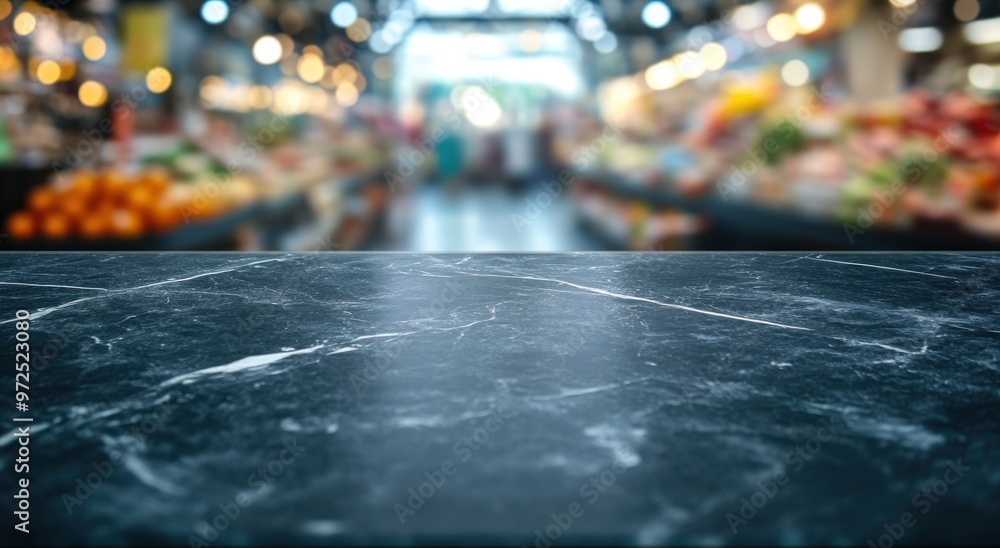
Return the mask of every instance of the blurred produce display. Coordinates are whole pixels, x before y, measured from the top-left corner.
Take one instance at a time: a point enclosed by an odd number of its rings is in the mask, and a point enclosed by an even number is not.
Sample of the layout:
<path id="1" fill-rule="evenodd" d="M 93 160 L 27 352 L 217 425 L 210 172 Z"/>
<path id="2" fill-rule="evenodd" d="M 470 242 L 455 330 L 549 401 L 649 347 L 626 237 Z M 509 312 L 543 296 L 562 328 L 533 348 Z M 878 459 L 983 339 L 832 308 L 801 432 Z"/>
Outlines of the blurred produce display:
<path id="1" fill-rule="evenodd" d="M 308 249 L 451 250 L 457 240 L 469 251 L 564 249 L 1000 249 L 1000 3 L 977 0 L 916 1 L 902 0 L 582 0 L 571 2 L 447 2 L 367 0 L 225 2 L 221 0 L 60 2 L 0 0 L 0 219 L 14 249 Z"/>

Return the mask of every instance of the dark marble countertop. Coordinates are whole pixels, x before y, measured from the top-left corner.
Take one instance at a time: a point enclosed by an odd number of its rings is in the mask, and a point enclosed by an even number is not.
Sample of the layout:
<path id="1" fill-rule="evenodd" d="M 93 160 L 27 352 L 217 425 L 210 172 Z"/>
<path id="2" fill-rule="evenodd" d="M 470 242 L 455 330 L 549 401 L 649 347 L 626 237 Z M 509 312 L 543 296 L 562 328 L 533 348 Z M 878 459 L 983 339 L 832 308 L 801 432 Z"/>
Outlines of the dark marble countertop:
<path id="1" fill-rule="evenodd" d="M 0 477 L 8 523 L 17 478 L 30 477 L 30 534 L 33 542 L 66 544 L 505 543 L 530 546 L 589 543 L 639 544 L 802 543 L 842 544 L 993 543 L 1000 511 L 1000 254 L 626 254 L 535 255 L 302 254 L 298 255 L 158 254 L 0 254 L 0 323 L 5 355 L 14 360 L 16 310 L 31 311 L 30 412 L 15 412 L 11 390 L 8 418 L 30 416 L 30 473 L 15 473 L 19 422 L 0 430 Z"/>

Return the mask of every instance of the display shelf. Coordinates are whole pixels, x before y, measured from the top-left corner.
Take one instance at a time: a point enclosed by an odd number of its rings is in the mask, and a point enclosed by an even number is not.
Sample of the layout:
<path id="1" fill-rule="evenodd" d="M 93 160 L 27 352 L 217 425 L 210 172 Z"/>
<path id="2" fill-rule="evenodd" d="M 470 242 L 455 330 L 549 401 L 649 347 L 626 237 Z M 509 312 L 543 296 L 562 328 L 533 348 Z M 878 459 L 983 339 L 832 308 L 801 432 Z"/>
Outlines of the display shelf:
<path id="1" fill-rule="evenodd" d="M 912 251 L 945 249 L 979 251 L 1000 249 L 1000 242 L 966 233 L 957 223 L 918 220 L 907 230 L 884 227 L 873 227 L 851 238 L 843 224 L 833 220 L 814 217 L 794 211 L 742 200 L 724 200 L 715 196 L 686 197 L 664 188 L 652 188 L 626 176 L 606 171 L 593 171 L 580 176 L 580 181 L 621 197 L 639 200 L 655 207 L 672 207 L 685 212 L 706 214 L 712 221 L 711 231 L 703 238 L 706 249 L 717 250 L 771 249 L 778 250 L 813 249 L 874 251 L 881 250 L 907 250 Z"/>

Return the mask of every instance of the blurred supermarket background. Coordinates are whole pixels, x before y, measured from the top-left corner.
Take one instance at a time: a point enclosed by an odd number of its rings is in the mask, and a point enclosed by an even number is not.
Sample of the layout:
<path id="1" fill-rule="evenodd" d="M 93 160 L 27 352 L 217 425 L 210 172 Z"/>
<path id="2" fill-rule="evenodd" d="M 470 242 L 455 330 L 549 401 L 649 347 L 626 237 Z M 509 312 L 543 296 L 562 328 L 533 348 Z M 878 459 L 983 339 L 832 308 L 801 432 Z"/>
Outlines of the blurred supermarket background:
<path id="1" fill-rule="evenodd" d="M 0 0 L 0 233 L 0 250 L 257 250 L 568 251 L 577 250 L 998 250 L 1000 242 L 1000 2 L 979 0 L 196 0 Z"/>

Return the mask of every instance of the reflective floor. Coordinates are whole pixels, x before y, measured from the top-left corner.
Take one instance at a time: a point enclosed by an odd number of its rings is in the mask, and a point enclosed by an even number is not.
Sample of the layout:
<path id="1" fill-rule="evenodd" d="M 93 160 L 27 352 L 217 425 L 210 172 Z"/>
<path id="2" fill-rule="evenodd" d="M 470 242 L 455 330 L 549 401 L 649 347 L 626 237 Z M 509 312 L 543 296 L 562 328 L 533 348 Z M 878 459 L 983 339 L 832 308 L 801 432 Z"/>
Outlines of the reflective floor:
<path id="1" fill-rule="evenodd" d="M 408 194 L 396 194 L 391 208 L 388 235 L 372 247 L 377 250 L 398 249 L 420 252 L 516 252 L 594 251 L 603 249 L 602 245 L 580 226 L 570 203 L 562 199 L 546 202 L 547 195 L 537 202 L 541 190 L 533 187 L 520 191 L 512 191 L 501 185 L 481 185 L 425 183 L 411 189 Z M 548 203 L 547 207 L 529 208 L 529 200 L 543 205 Z"/>

